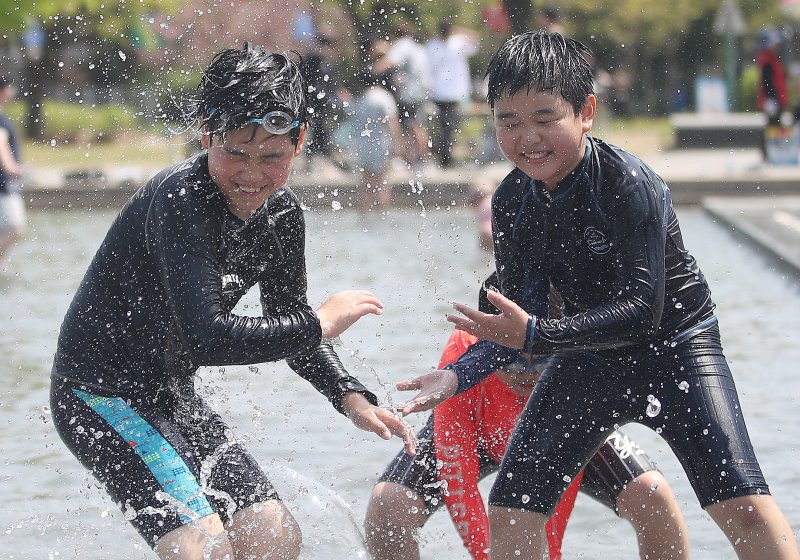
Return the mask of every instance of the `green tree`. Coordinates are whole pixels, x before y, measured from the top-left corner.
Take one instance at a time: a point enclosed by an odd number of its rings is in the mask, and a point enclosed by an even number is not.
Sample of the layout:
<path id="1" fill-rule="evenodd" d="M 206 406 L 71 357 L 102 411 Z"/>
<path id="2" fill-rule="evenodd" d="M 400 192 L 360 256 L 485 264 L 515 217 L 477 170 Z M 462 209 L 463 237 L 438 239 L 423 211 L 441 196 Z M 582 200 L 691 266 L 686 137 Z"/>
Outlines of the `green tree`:
<path id="1" fill-rule="evenodd" d="M 27 134 L 34 139 L 40 138 L 42 133 L 42 107 L 47 95 L 46 83 L 60 73 L 58 54 L 63 47 L 82 39 L 92 45 L 94 61 L 87 63 L 87 69 L 96 70 L 103 79 L 111 81 L 125 79 L 132 75 L 135 65 L 135 46 L 132 42 L 133 31 L 141 28 L 143 20 L 151 13 L 173 10 L 182 0 L 17 0 L 11 5 L 5 4 L 0 10 L 0 30 L 11 35 L 21 35 L 32 26 L 37 26 L 43 31 L 44 41 L 38 56 L 27 56 L 28 64 L 26 72 L 27 95 L 23 98 L 27 104 L 26 123 Z"/>
<path id="2" fill-rule="evenodd" d="M 724 52 L 725 38 L 714 34 L 713 22 L 722 0 L 676 0 L 658 3 L 647 0 L 619 0 L 613 3 L 599 3 L 593 0 L 563 0 L 561 4 L 566 13 L 570 32 L 593 47 L 598 55 L 599 63 L 612 72 L 620 68 L 627 68 L 635 75 L 633 91 L 638 111 L 668 112 L 676 90 L 691 86 L 697 76 L 705 74 L 721 74 Z M 748 37 L 753 37 L 763 25 L 778 25 L 787 19 L 781 14 L 778 0 L 738 0 L 748 29 Z M 747 60 L 748 43 L 746 39 L 740 54 L 742 61 Z"/>

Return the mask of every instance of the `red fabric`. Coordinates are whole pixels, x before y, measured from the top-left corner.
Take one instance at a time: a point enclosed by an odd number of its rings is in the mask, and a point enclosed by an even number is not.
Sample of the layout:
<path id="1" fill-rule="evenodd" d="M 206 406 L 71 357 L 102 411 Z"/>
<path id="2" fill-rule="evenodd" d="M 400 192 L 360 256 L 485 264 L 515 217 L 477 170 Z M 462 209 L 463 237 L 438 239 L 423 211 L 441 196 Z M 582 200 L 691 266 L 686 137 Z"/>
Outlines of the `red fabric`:
<path id="1" fill-rule="evenodd" d="M 764 76 L 764 67 L 771 67 L 772 71 L 772 84 L 778 96 L 777 101 L 781 110 L 786 109 L 789 105 L 789 98 L 787 86 L 785 70 L 783 64 L 778 55 L 773 49 L 763 49 L 757 56 L 756 61 L 756 65 L 759 71 L 759 79 L 757 93 L 757 102 L 760 110 L 764 110 L 764 103 L 766 98 L 762 76 Z"/>
<path id="2" fill-rule="evenodd" d="M 479 472 L 479 460 L 477 451 L 479 444 L 492 459 L 499 462 L 502 458 L 512 431 L 527 399 L 516 394 L 492 374 L 473 388 L 442 403 L 434 409 L 434 442 L 437 458 L 440 462 L 439 480 L 443 485 L 444 501 L 459 535 L 474 560 L 488 560 L 488 519 L 483 500 L 478 490 Z M 551 560 L 560 560 L 563 537 L 582 478 L 582 473 L 569 486 L 546 526 Z M 455 330 L 446 343 L 440 362 L 440 368 L 457 360 L 477 338 L 463 331 Z"/>

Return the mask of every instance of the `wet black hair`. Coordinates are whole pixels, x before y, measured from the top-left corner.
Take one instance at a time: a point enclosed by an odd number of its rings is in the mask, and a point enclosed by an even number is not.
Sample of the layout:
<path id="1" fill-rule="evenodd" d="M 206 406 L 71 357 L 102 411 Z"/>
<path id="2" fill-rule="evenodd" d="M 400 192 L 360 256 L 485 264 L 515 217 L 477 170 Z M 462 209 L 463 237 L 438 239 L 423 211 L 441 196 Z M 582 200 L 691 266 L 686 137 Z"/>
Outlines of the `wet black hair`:
<path id="1" fill-rule="evenodd" d="M 488 80 L 487 100 L 493 110 L 501 95 L 512 96 L 524 88 L 528 91 L 547 91 L 561 96 L 572 105 L 575 115 L 579 114 L 588 96 L 594 93 L 592 69 L 588 61 L 592 56 L 591 50 L 579 41 L 565 37 L 558 33 L 541 30 L 514 36 L 505 42 L 491 60 L 486 73 Z"/>
<path id="2" fill-rule="evenodd" d="M 225 132 L 246 126 L 251 119 L 261 117 L 271 110 L 282 110 L 289 113 L 303 124 L 308 122 L 307 105 L 304 80 L 301 73 L 299 55 L 297 62 L 285 54 L 270 52 L 257 45 L 248 42 L 240 49 L 225 49 L 216 54 L 203 74 L 198 89 L 196 112 L 201 122 L 212 135 L 224 136 Z M 293 143 L 297 144 L 300 128 L 294 128 L 290 133 Z"/>

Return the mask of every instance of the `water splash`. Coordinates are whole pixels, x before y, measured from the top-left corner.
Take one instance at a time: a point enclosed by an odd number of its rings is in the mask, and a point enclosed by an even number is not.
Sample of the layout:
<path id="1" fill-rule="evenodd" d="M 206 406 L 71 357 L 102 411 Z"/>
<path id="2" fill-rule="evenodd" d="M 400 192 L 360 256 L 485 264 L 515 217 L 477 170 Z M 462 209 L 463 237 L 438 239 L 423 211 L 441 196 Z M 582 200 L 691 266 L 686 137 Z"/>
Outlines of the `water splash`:
<path id="1" fill-rule="evenodd" d="M 661 404 L 658 398 L 653 395 L 648 395 L 647 398 L 648 404 L 646 409 L 646 413 L 648 417 L 653 418 L 657 417 L 661 411 Z"/>
<path id="2" fill-rule="evenodd" d="M 280 494 L 281 498 L 300 526 L 303 536 L 303 548 L 300 558 L 304 560 L 327 557 L 348 560 L 359 560 L 368 558 L 360 521 L 346 502 L 338 495 L 319 481 L 300 474 L 292 469 L 282 465 L 271 465 L 263 468 L 269 478 Z"/>

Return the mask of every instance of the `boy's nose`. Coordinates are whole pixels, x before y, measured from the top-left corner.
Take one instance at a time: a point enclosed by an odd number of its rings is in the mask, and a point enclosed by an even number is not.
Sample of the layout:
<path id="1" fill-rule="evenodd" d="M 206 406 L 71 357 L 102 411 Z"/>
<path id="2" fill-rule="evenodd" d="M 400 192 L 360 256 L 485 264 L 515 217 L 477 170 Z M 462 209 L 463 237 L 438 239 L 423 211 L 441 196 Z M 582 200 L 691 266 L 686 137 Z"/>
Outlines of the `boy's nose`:
<path id="1" fill-rule="evenodd" d="M 244 165 L 239 174 L 240 179 L 251 180 L 251 181 L 263 179 L 265 174 L 261 168 L 261 166 L 256 163 L 251 162 Z"/>
<path id="2" fill-rule="evenodd" d="M 537 130 L 533 129 L 529 129 L 525 131 L 523 139 L 525 142 L 534 144 L 540 142 L 542 138 L 541 134 Z"/>

